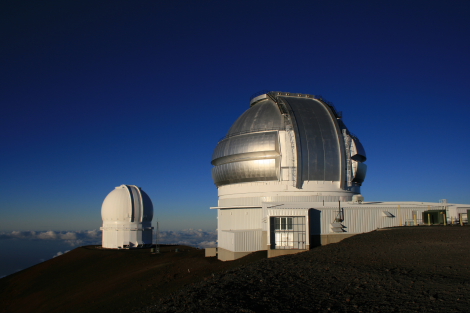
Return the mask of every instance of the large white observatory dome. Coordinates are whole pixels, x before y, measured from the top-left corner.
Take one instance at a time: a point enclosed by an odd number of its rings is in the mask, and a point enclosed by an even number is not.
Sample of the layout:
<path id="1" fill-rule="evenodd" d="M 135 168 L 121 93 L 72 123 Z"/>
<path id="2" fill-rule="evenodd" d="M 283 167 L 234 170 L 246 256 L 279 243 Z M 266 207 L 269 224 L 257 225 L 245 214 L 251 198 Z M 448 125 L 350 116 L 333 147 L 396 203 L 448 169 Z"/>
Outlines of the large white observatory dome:
<path id="1" fill-rule="evenodd" d="M 357 137 L 351 134 L 341 119 L 341 114 L 329 103 L 318 97 L 310 95 L 281 92 L 268 92 L 252 99 L 248 110 L 237 119 L 225 137 L 218 144 L 213 154 L 212 161 L 213 168 L 212 175 L 219 192 L 219 207 L 244 206 L 259 205 L 263 202 L 285 201 L 294 202 L 331 201 L 351 201 L 353 194 L 360 194 L 360 186 L 364 180 L 367 166 L 363 163 L 366 159 L 365 151 Z"/>
<path id="2" fill-rule="evenodd" d="M 102 231 L 103 235 L 102 244 L 103 248 L 132 248 L 150 246 L 152 243 L 152 229 L 151 222 L 153 218 L 153 205 L 151 200 L 147 194 L 139 187 L 132 185 L 120 185 L 107 195 L 103 203 L 101 212 L 103 223 Z"/>

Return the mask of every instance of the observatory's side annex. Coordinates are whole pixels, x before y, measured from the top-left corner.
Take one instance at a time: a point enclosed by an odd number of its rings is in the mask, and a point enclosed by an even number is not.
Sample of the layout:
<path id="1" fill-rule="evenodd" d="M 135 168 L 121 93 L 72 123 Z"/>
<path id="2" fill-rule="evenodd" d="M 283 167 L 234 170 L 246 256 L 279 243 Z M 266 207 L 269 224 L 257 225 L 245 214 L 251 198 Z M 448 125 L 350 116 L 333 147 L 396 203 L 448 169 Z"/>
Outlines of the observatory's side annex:
<path id="1" fill-rule="evenodd" d="M 103 222 L 102 231 L 102 247 L 115 249 L 126 248 L 137 248 L 152 246 L 152 238 L 153 228 L 151 224 L 153 217 L 153 205 L 151 200 L 147 194 L 139 187 L 132 185 L 120 185 L 108 194 L 103 203 L 101 213 Z"/>
<path id="2" fill-rule="evenodd" d="M 210 209 L 218 209 L 218 258 L 222 260 L 234 260 L 254 251 L 267 250 L 269 257 L 305 251 L 311 247 L 339 241 L 349 236 L 379 228 L 420 223 L 425 212 L 443 211 L 444 219 L 458 219 L 470 209 L 470 205 L 459 205 L 443 203 L 400 202 L 365 202 L 360 190 L 367 171 L 365 150 L 357 137 L 351 133 L 343 122 L 341 114 L 328 102 L 319 97 L 311 95 L 282 92 L 268 92 L 253 98 L 250 103 L 250 108 L 237 119 L 223 139 L 218 144 L 212 156 L 212 177 L 218 189 L 218 206 Z"/>

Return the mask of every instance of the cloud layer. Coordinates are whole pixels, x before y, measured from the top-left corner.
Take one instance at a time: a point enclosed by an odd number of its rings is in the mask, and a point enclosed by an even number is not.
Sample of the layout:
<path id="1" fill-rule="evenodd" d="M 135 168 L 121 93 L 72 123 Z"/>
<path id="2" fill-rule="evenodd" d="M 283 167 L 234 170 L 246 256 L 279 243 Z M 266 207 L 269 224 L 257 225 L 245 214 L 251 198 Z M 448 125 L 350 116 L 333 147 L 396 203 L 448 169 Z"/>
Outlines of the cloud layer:
<path id="1" fill-rule="evenodd" d="M 88 230 L 86 231 L 20 231 L 4 232 L 0 232 L 0 239 L 19 239 L 42 240 L 61 240 L 67 243 L 72 247 L 86 245 L 95 245 L 101 243 L 101 231 L 97 230 Z"/>
<path id="2" fill-rule="evenodd" d="M 202 248 L 212 247 L 216 247 L 217 232 L 213 231 L 204 231 L 201 229 L 187 229 L 189 230 L 175 231 L 160 231 L 158 236 L 160 244 L 175 244 L 192 246 Z"/>
<path id="3" fill-rule="evenodd" d="M 22 231 L 0 232 L 0 239 L 18 239 L 41 240 L 60 240 L 68 244 L 73 247 L 87 245 L 97 245 L 101 244 L 102 233 L 101 230 L 86 230 L 82 231 Z M 214 231 L 204 231 L 201 229 L 187 229 L 189 230 L 173 231 L 160 231 L 158 236 L 160 244 L 175 244 L 192 246 L 201 248 L 212 247 L 216 246 L 217 233 Z"/>

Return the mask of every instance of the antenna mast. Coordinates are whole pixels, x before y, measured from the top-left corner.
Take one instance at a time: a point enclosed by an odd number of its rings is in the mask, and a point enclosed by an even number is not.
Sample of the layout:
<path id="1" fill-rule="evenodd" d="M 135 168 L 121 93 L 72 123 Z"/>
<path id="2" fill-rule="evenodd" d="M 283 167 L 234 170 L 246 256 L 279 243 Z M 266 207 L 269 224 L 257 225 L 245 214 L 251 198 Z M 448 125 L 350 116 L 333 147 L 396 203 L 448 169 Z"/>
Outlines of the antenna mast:
<path id="1" fill-rule="evenodd" d="M 159 223 L 157 218 L 157 222 L 156 237 L 156 253 L 159 253 L 160 252 L 159 241 Z"/>

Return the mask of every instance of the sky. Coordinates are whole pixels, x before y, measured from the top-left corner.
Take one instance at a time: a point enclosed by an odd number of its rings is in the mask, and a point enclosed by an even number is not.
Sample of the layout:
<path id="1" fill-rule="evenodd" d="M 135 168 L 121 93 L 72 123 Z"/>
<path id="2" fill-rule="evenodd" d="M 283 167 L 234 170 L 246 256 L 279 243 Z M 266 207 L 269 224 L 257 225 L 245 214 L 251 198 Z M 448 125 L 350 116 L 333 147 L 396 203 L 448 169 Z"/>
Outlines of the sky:
<path id="1" fill-rule="evenodd" d="M 108 193 L 121 184 L 138 185 L 151 197 L 161 231 L 197 230 L 212 231 L 216 229 L 216 212 L 208 208 L 217 205 L 217 189 L 211 178 L 211 158 L 214 148 L 237 118 L 249 107 L 250 96 L 261 90 L 282 91 L 321 95 L 342 111 L 345 124 L 362 141 L 367 153 L 368 174 L 361 190 L 366 201 L 434 201 L 445 199 L 452 203 L 470 203 L 468 126 L 470 69 L 470 2 L 461 0 L 445 1 L 420 0 L 408 1 L 186 1 L 124 0 L 39 1 L 7 0 L 0 3 L 0 143 L 0 230 L 6 240 L 27 240 L 13 237 L 14 231 L 75 232 L 100 229 L 101 223 L 101 204 Z"/>

